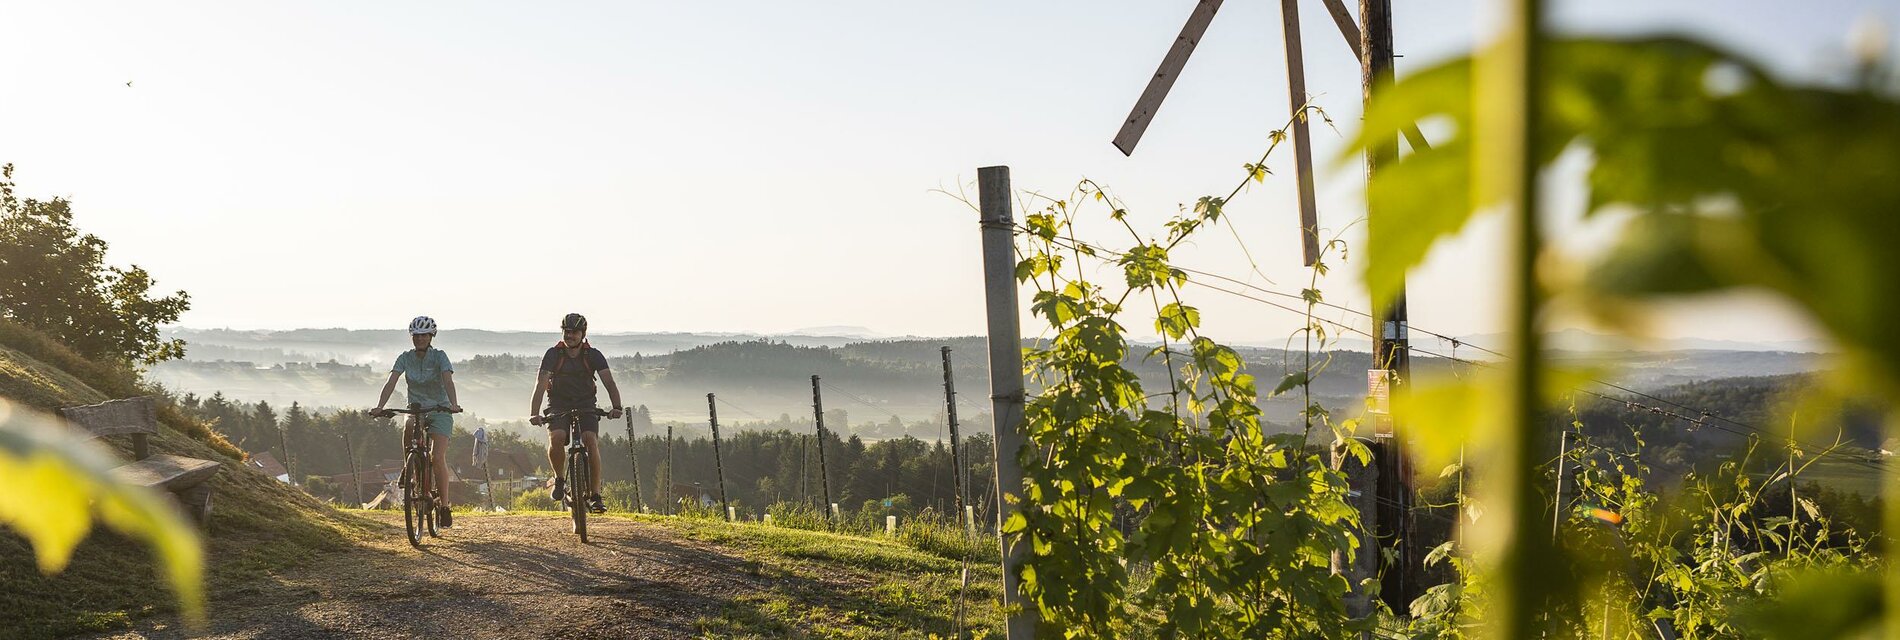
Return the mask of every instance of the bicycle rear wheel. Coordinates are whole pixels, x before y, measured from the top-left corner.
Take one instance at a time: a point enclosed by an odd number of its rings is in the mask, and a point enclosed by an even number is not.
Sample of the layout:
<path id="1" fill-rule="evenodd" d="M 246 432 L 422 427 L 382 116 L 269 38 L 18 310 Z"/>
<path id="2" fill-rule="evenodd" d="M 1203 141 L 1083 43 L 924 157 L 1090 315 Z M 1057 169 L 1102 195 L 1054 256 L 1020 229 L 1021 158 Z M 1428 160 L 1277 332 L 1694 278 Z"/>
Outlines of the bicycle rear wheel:
<path id="1" fill-rule="evenodd" d="M 588 542 L 587 527 L 588 501 L 588 490 L 591 486 L 591 479 L 588 475 L 589 468 L 586 450 L 583 449 L 570 456 L 569 463 L 570 468 L 569 473 L 570 484 L 567 498 L 574 525 L 574 531 L 583 543 Z"/>
<path id="2" fill-rule="evenodd" d="M 419 465 L 418 454 L 411 452 L 407 457 L 402 485 L 403 494 L 402 498 L 407 539 L 412 546 L 419 548 L 425 526 L 419 519 L 423 514 L 419 512 L 421 496 L 420 478 L 418 474 Z"/>

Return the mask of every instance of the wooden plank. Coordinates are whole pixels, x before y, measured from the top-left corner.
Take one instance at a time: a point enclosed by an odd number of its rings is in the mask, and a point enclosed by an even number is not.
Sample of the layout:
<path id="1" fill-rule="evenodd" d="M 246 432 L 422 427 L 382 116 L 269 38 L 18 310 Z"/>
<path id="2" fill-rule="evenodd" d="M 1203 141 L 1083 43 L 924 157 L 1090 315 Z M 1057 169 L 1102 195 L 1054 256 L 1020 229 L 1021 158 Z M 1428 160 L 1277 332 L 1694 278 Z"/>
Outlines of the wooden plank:
<path id="1" fill-rule="evenodd" d="M 195 486 L 214 476 L 221 466 L 219 462 L 165 454 L 161 454 L 113 469 L 111 473 L 118 479 L 127 483 L 175 492 Z"/>
<path id="2" fill-rule="evenodd" d="M 1363 52 L 1360 30 L 1356 24 L 1354 18 L 1342 0 L 1323 0 L 1327 8 L 1356 59 L 1363 59 Z M 1414 151 L 1430 150 L 1431 146 L 1415 124 L 1408 123 L 1402 130 L 1403 135 Z"/>
<path id="3" fill-rule="evenodd" d="M 1308 99 L 1305 83 L 1303 63 L 1303 48 L 1299 21 L 1298 0 L 1281 0 L 1283 40 L 1285 44 L 1290 111 L 1294 116 L 1292 122 L 1301 235 L 1304 265 L 1310 267 L 1319 260 L 1318 227 L 1315 198 L 1309 126 L 1305 110 Z"/>
<path id="4" fill-rule="evenodd" d="M 149 396 L 144 396 L 75 407 L 64 408 L 59 411 L 66 420 L 84 429 L 93 437 L 100 437 L 133 434 L 154 434 L 159 430 L 155 412 L 155 399 Z"/>
<path id="5" fill-rule="evenodd" d="M 1354 18 L 1342 0 L 1324 0 L 1324 3 L 1356 59 L 1363 57 L 1360 31 Z"/>
<path id="6" fill-rule="evenodd" d="M 1188 19 L 1176 41 L 1164 57 L 1159 68 L 1146 87 L 1112 143 L 1127 156 L 1131 154 L 1207 28 L 1223 0 L 1200 0 Z"/>

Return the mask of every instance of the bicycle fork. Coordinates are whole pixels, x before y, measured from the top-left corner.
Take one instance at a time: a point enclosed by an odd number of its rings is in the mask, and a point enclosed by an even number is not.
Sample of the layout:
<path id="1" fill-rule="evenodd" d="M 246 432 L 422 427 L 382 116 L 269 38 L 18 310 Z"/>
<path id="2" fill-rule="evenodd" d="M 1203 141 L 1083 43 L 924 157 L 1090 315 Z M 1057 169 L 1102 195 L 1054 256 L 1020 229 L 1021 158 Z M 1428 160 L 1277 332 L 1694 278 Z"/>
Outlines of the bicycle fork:
<path id="1" fill-rule="evenodd" d="M 591 470 L 587 467 L 586 450 L 584 444 L 580 442 L 578 434 L 574 434 L 567 451 L 569 470 L 569 485 L 566 497 L 568 501 L 576 500 L 578 496 L 587 494 L 590 488 L 578 486 L 581 480 L 585 479 L 591 482 L 591 478 L 582 478 L 581 474 L 588 474 Z"/>

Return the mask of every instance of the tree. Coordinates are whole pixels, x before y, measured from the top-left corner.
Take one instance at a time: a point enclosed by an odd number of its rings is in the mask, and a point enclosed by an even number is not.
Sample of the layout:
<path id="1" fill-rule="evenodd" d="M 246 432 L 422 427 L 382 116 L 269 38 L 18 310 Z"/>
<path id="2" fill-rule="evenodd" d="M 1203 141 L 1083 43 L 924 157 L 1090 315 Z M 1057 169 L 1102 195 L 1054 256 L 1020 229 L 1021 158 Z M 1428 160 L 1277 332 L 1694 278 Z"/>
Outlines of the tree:
<path id="1" fill-rule="evenodd" d="M 189 306 L 189 295 L 181 290 L 163 298 L 148 295 L 155 282 L 147 271 L 135 265 L 123 269 L 104 265 L 106 242 L 90 234 L 82 234 L 73 226 L 70 202 L 60 197 L 45 201 L 15 196 L 11 163 L 0 168 L 0 275 L 0 318 L 10 319 L 47 333 L 85 356 L 150 365 L 184 356 L 184 341 L 161 339 L 157 327 L 175 321 Z"/>

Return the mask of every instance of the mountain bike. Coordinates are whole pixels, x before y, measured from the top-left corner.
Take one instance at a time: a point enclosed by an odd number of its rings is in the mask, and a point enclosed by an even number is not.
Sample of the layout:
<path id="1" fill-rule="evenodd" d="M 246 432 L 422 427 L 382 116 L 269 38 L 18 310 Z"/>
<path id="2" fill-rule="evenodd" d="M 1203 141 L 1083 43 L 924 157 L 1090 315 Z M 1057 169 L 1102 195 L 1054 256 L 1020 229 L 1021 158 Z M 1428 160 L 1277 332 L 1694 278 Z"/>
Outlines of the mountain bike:
<path id="1" fill-rule="evenodd" d="M 587 543 L 588 491 L 591 487 L 591 469 L 589 463 L 589 453 L 583 442 L 579 418 L 584 415 L 608 416 L 609 412 L 596 408 L 586 408 L 561 411 L 548 410 L 543 414 L 547 423 L 559 424 L 557 420 L 565 422 L 568 431 L 567 460 L 567 486 L 563 499 L 563 506 L 572 514 L 573 530 L 583 543 Z"/>
<path id="2" fill-rule="evenodd" d="M 440 406 L 424 408 L 412 403 L 407 409 L 385 409 L 376 415 L 384 417 L 400 414 L 409 415 L 404 431 L 405 461 L 398 484 L 403 489 L 403 506 L 407 539 L 413 547 L 420 547 L 424 531 L 431 537 L 439 537 L 435 520 L 435 504 L 439 494 L 433 482 L 432 451 L 427 432 L 422 423 L 422 416 L 432 413 L 454 413 L 450 408 Z"/>

